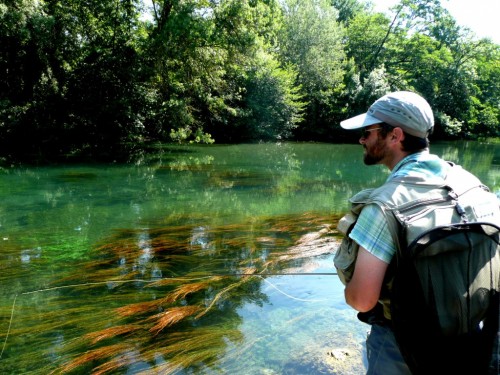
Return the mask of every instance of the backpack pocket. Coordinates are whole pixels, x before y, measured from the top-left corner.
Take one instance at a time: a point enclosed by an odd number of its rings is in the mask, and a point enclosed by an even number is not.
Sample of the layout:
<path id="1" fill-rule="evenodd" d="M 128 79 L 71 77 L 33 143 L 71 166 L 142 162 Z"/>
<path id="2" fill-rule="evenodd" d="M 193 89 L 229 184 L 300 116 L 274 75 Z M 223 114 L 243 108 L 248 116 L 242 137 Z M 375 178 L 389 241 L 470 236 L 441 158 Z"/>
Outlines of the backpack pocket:
<path id="1" fill-rule="evenodd" d="M 486 374 L 493 352 L 498 330 L 498 295 L 500 283 L 500 257 L 499 246 L 500 228 L 494 224 L 477 222 L 452 224 L 431 229 L 416 238 L 408 247 L 397 253 L 397 268 L 391 293 L 391 311 L 393 328 L 402 353 L 414 374 Z"/>

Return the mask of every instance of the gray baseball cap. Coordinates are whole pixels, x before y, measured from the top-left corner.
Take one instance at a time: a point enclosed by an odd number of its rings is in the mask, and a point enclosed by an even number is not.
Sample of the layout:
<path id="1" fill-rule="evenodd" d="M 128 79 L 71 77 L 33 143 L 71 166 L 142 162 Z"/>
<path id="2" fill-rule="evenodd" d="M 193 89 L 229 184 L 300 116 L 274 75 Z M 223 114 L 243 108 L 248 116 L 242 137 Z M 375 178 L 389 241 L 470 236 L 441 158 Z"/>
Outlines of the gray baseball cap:
<path id="1" fill-rule="evenodd" d="M 340 123 L 341 127 L 348 130 L 360 128 L 384 122 L 395 127 L 400 127 L 407 133 L 416 137 L 425 138 L 431 133 L 434 125 L 434 118 L 432 110 L 428 102 L 422 97 L 415 93 L 407 91 L 398 91 L 386 95 L 378 99 L 371 105 L 366 113 L 345 120 Z"/>

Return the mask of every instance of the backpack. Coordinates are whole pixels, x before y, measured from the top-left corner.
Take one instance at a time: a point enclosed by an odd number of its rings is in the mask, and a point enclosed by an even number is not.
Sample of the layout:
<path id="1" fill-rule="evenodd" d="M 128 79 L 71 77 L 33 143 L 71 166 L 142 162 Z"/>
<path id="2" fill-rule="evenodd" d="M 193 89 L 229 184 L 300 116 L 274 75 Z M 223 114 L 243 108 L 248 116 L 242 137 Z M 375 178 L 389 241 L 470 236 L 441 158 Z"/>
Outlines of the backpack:
<path id="1" fill-rule="evenodd" d="M 396 339 L 407 364 L 414 374 L 500 374 L 498 361 L 500 268 L 500 213 L 498 198 L 475 179 L 468 179 L 466 172 L 457 166 L 458 173 L 451 173 L 444 186 L 438 189 L 441 193 L 432 195 L 427 199 L 413 200 L 385 211 L 386 216 L 398 249 L 391 265 L 394 277 L 391 288 L 391 322 Z"/>

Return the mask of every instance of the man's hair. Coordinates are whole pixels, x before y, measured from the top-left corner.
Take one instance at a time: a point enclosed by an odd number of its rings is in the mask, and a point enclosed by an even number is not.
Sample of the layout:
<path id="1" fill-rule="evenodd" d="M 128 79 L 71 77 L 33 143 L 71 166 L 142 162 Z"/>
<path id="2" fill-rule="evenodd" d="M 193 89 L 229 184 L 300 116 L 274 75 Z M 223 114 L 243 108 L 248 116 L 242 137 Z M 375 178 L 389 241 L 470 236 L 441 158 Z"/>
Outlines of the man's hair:
<path id="1" fill-rule="evenodd" d="M 402 142 L 403 150 L 407 152 L 413 153 L 425 150 L 429 147 L 429 142 L 428 138 L 422 138 L 414 136 L 405 132 L 405 137 Z M 380 123 L 381 130 L 380 131 L 381 136 L 386 137 L 388 133 L 392 131 L 395 127 L 386 123 Z"/>

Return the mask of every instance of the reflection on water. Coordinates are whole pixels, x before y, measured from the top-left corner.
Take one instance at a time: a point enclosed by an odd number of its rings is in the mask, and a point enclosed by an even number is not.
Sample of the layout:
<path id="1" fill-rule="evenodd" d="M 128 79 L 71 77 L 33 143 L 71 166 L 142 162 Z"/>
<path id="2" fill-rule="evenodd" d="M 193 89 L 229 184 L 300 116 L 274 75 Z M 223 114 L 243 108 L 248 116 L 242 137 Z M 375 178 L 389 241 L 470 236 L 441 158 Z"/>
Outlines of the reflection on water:
<path id="1" fill-rule="evenodd" d="M 341 374 L 362 374 L 361 356 L 367 327 L 357 321 L 354 312 L 343 303 L 343 288 L 333 272 L 332 255 L 339 241 L 334 229 L 339 216 L 347 209 L 347 198 L 364 187 L 380 185 L 388 174 L 382 167 L 364 167 L 361 160 L 362 149 L 355 145 L 294 144 L 159 148 L 153 156 L 142 156 L 129 165 L 80 165 L 6 170 L 0 172 L 0 336 L 2 373 L 150 373 Z M 433 151 L 473 171 L 494 190 L 498 189 L 497 146 L 473 143 L 433 144 Z"/>

